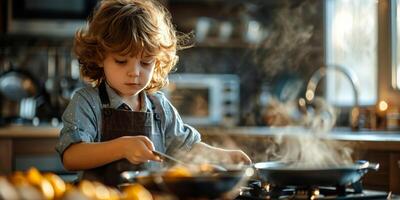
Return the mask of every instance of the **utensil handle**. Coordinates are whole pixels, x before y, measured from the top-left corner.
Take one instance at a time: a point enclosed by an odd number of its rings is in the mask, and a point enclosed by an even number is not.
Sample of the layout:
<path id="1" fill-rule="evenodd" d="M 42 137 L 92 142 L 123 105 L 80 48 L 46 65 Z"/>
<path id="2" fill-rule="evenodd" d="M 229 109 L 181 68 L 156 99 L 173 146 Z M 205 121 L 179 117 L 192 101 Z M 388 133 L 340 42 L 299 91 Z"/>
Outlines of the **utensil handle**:
<path id="1" fill-rule="evenodd" d="M 367 168 L 373 170 L 378 171 L 380 166 L 379 163 L 369 163 Z"/>
<path id="2" fill-rule="evenodd" d="M 164 159 L 167 159 L 182 165 L 186 165 L 185 163 L 175 158 L 164 153 L 160 152 L 156 150 L 151 151 L 156 155 Z"/>

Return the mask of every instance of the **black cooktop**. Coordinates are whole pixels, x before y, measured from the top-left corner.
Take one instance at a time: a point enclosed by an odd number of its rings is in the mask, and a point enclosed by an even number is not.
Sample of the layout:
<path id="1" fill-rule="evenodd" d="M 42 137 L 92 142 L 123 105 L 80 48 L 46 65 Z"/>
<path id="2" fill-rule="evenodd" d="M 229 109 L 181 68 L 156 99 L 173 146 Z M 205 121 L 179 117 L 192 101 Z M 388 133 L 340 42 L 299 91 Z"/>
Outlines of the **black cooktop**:
<path id="1" fill-rule="evenodd" d="M 263 184 L 261 181 L 255 180 L 251 180 L 247 186 L 241 188 L 240 195 L 234 199 L 237 200 L 290 200 L 294 199 L 299 200 L 330 200 L 334 199 L 343 200 L 356 200 L 360 199 L 365 200 L 373 200 L 377 199 L 381 200 L 386 199 L 400 199 L 400 198 L 393 195 L 389 192 L 381 191 L 363 190 L 361 183 L 359 182 L 349 186 L 334 186 L 330 187 L 324 186 L 325 187 L 311 186 L 272 186 L 267 184 Z"/>

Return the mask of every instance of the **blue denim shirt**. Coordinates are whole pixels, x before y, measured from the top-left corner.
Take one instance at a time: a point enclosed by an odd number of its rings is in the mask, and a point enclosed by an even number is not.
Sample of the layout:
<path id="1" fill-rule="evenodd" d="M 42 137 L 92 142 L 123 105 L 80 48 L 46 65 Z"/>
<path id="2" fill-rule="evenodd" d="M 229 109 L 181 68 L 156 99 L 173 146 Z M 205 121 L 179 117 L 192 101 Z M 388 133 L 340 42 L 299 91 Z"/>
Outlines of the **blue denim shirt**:
<path id="1" fill-rule="evenodd" d="M 101 114 L 102 104 L 98 92 L 98 88 L 90 87 L 80 89 L 76 92 L 63 114 L 62 118 L 63 124 L 56 149 L 61 157 L 64 151 L 72 144 L 82 142 L 99 142 L 101 135 L 101 128 L 102 118 Z M 177 111 L 161 91 L 153 94 L 147 94 L 143 91 L 140 96 L 142 104 L 141 111 L 153 112 L 159 120 L 153 120 L 153 131 L 154 131 L 163 138 L 164 146 L 158 148 L 163 149 L 168 153 L 171 154 L 179 150 L 190 150 L 193 145 L 201 141 L 200 133 L 197 130 L 183 122 Z M 123 104 L 122 98 L 110 87 L 106 83 L 106 87 L 110 100 L 110 107 L 116 109 Z"/>

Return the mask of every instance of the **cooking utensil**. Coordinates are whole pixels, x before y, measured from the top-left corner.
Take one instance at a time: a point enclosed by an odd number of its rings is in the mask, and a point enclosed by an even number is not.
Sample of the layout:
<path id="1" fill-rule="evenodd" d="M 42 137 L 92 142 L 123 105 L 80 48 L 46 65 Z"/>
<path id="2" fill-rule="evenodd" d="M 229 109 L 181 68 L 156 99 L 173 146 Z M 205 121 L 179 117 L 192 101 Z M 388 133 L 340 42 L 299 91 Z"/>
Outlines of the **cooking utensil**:
<path id="1" fill-rule="evenodd" d="M 34 118 L 36 115 L 36 111 L 38 104 L 37 100 L 40 96 L 41 91 L 39 82 L 35 78 L 31 73 L 25 70 L 21 69 L 16 69 L 10 61 L 9 66 L 11 67 L 0 75 L 0 93 L 4 98 L 1 99 L 0 115 L 4 123 L 23 123 Z"/>
<path id="2" fill-rule="evenodd" d="M 126 172 L 122 172 L 120 177 L 121 179 L 121 183 L 123 184 L 118 185 L 119 189 L 122 189 L 136 182 L 142 185 L 147 189 L 153 191 L 159 192 L 163 191 L 159 186 L 159 185 L 162 180 L 161 176 L 161 172 L 143 171 L 124 171 Z"/>
<path id="3" fill-rule="evenodd" d="M 9 99 L 15 101 L 19 101 L 23 99 L 24 98 L 32 97 L 36 96 L 39 92 L 39 86 L 38 82 L 34 79 L 32 75 L 26 71 L 14 69 L 5 72 L 1 75 L 0 76 L 0 93 Z"/>
<path id="4" fill-rule="evenodd" d="M 156 150 L 151 151 L 156 155 L 163 159 L 167 159 L 181 165 L 185 165 L 187 164 L 182 161 L 178 160 L 178 159 L 168 155 L 164 153 L 160 152 Z"/>
<path id="5" fill-rule="evenodd" d="M 244 185 L 254 170 L 251 168 L 243 168 L 239 170 L 233 170 L 221 171 L 210 174 L 211 173 L 196 174 L 192 176 L 184 177 L 173 177 L 166 175 L 165 177 L 163 172 L 140 171 L 126 171 L 121 174 L 122 183 L 118 187 L 121 189 L 128 186 L 133 183 L 139 183 L 149 190 L 157 192 L 166 192 L 174 195 L 181 199 L 188 199 L 185 197 L 196 198 L 203 197 L 209 199 L 220 197 L 230 192 L 236 192 L 235 187 Z"/>
<path id="6" fill-rule="evenodd" d="M 240 186 L 246 182 L 249 176 L 247 176 L 246 170 L 229 170 L 227 171 L 222 171 L 215 173 L 211 174 L 197 175 L 189 177 L 172 177 L 166 176 L 162 177 L 162 181 L 160 185 L 164 190 L 173 194 L 180 199 L 195 198 L 203 198 L 212 199 L 220 197 L 232 191 L 236 187 Z"/>
<path id="7" fill-rule="evenodd" d="M 348 185 L 349 184 L 354 183 L 361 179 L 364 174 L 368 172 L 368 170 L 373 170 L 377 171 L 379 168 L 379 164 L 375 163 L 370 163 L 364 160 L 360 160 L 352 165 L 336 167 L 311 169 L 305 168 L 290 168 L 287 163 L 277 162 L 263 162 L 254 164 L 254 166 L 257 170 L 259 176 L 262 180 L 271 184 L 277 185 L 308 186 L 312 186 L 316 185 L 321 186 Z"/>
<path id="8" fill-rule="evenodd" d="M 155 150 L 151 151 L 156 155 L 163 159 L 167 159 L 181 165 L 188 166 L 193 166 L 198 164 L 188 163 L 184 162 L 176 158 L 161 152 Z M 219 165 L 213 164 L 211 164 L 207 163 L 207 167 L 210 167 L 212 172 L 213 171 L 217 172 L 220 171 L 227 171 L 227 169 Z"/>

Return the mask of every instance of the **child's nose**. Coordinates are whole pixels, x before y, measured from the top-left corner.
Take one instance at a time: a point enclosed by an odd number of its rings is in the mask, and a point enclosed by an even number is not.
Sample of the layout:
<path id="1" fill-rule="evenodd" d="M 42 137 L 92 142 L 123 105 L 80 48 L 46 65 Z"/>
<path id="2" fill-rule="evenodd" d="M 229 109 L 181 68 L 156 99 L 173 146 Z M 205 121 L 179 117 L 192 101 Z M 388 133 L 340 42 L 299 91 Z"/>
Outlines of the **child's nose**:
<path id="1" fill-rule="evenodd" d="M 135 63 L 130 69 L 128 72 L 128 75 L 131 76 L 138 76 L 140 71 L 140 67 L 139 64 Z"/>

